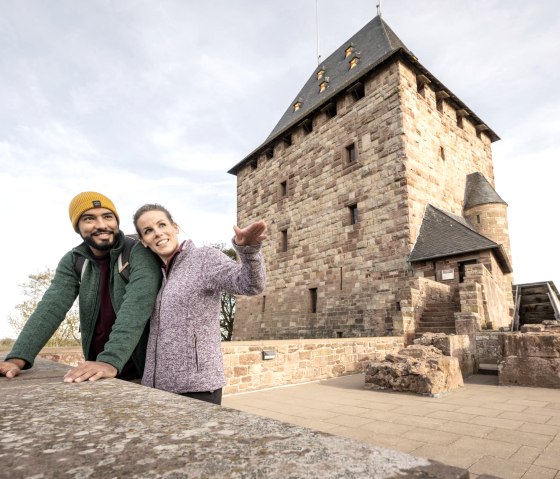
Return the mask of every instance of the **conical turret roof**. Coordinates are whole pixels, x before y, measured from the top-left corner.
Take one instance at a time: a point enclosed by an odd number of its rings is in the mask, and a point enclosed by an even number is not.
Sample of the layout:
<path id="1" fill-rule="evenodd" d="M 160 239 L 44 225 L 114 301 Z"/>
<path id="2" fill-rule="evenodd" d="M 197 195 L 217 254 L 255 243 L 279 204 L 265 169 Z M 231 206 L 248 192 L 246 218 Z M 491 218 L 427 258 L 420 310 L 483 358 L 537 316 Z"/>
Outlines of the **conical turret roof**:
<path id="1" fill-rule="evenodd" d="M 476 172 L 471 174 L 467 175 L 464 209 L 468 209 L 478 205 L 496 203 L 507 204 L 498 194 L 483 174 L 479 172 Z"/>

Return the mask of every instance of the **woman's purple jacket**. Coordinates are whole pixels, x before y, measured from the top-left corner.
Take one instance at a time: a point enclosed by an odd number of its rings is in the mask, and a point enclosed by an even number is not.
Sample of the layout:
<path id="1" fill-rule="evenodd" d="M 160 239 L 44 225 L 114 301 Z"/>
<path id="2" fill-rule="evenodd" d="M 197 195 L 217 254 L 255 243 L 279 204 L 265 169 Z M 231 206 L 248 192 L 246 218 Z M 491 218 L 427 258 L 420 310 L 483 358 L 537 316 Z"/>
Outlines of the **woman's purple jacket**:
<path id="1" fill-rule="evenodd" d="M 260 246 L 241 246 L 233 245 L 241 261 L 236 262 L 214 247 L 196 247 L 192 241 L 186 241 L 175 258 L 168 276 L 164 276 L 151 319 L 146 361 L 142 384 L 175 393 L 211 391 L 221 388 L 226 384 L 221 346 L 221 338 L 219 318 L 222 292 L 245 295 L 257 295 L 264 290 L 266 277 L 264 261 Z"/>

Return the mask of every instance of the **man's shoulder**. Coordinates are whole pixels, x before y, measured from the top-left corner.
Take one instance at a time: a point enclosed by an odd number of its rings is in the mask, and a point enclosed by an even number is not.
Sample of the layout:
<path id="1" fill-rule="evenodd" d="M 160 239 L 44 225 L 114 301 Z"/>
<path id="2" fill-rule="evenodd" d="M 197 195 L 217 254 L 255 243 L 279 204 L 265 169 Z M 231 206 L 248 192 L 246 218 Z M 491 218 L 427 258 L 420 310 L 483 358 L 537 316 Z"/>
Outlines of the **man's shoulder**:
<path id="1" fill-rule="evenodd" d="M 157 264 L 159 269 L 159 261 L 157 256 L 150 250 L 142 245 L 140 241 L 137 241 L 132 247 L 130 253 L 130 259 L 131 263 L 136 261 L 143 262 L 148 262 L 152 263 Z"/>

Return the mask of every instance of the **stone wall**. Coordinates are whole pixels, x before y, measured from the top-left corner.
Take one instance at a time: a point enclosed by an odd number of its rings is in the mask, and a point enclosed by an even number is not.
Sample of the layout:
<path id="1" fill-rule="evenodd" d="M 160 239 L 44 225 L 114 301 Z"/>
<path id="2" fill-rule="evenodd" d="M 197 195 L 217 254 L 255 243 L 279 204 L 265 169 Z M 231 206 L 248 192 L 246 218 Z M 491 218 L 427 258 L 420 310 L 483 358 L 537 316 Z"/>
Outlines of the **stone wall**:
<path id="1" fill-rule="evenodd" d="M 476 348 L 476 353 L 475 372 L 477 372 L 481 364 L 486 365 L 492 365 L 497 368 L 498 363 L 501 356 L 501 336 L 508 333 L 496 331 L 481 331 L 475 333 L 474 337 Z"/>
<path id="2" fill-rule="evenodd" d="M 544 330 L 540 332 L 520 332 L 503 334 L 500 336 L 501 344 L 500 356 L 498 365 L 500 385 L 519 385 L 539 387 L 560 388 L 560 332 Z"/>
<path id="3" fill-rule="evenodd" d="M 493 165 L 490 139 L 484 134 L 477 135 L 474 125 L 466 116 L 458 121 L 457 111 L 452 103 L 445 99 L 437 100 L 436 86 L 431 84 L 426 85 L 418 92 L 417 73 L 412 66 L 402 63 L 398 65 L 401 77 L 401 89 L 403 117 L 403 138 L 405 145 L 405 161 L 407 184 L 407 195 L 409 218 L 409 243 L 411 248 L 415 242 L 423 219 L 425 206 L 429 203 L 457 215 L 462 215 L 467 174 L 480 172 L 494 185 Z"/>
<path id="4" fill-rule="evenodd" d="M 224 394 L 250 391 L 284 385 L 306 382 L 356 373 L 363 371 L 370 360 L 382 360 L 386 354 L 401 349 L 404 345 L 402 337 L 381 337 L 377 338 L 331 339 L 322 341 L 310 340 L 276 340 L 257 342 L 223 342 L 222 347 L 227 383 L 224 389 Z M 84 360 L 80 348 L 46 348 L 39 353 L 39 357 L 74 366 Z M 274 359 L 263 359 L 263 351 L 274 353 Z"/>
<path id="5" fill-rule="evenodd" d="M 408 242 L 405 168 L 403 164 L 402 121 L 398 64 L 390 63 L 364 81 L 365 96 L 357 101 L 349 92 L 337 99 L 337 115 L 329 120 L 321 113 L 313 117 L 313 131 L 306 135 L 301 127 L 294 131 L 290 147 L 280 141 L 274 147 L 274 156 L 270 159 L 264 154 L 258 157 L 256 167 L 248 165 L 238 173 L 238 222 L 243 225 L 262 217 L 270 222 L 270 238 L 263 247 L 268 271 L 267 290 L 259 297 L 238 299 L 234 332 L 234 340 L 330 337 L 365 337 L 386 335 L 392 331 L 393 313 L 397 311 L 396 294 L 407 275 Z M 347 157 L 347 148 L 353 144 L 358 157 L 351 163 Z M 352 224 L 350 208 L 355 205 L 358 211 L 358 224 Z M 287 251 L 282 251 L 282 244 L 287 235 Z M 287 194 L 280 194 L 285 181 Z"/>
<path id="6" fill-rule="evenodd" d="M 473 312 L 479 314 L 482 322 L 482 326 L 489 329 L 497 329 L 507 327 L 511 325 L 513 311 L 511 310 L 508 295 L 504 290 L 504 286 L 511 286 L 504 277 L 495 261 L 492 264 L 492 274 L 484 264 L 476 264 L 466 266 L 464 283 L 460 285 L 461 308 L 461 312 Z"/>
<path id="7" fill-rule="evenodd" d="M 76 366 L 80 363 L 84 361 L 83 353 L 81 347 L 68 347 L 64 348 L 43 348 L 38 355 L 38 357 L 71 366 Z"/>
<path id="8" fill-rule="evenodd" d="M 401 349 L 404 345 L 401 337 L 384 337 L 381 338 L 331 339 L 322 341 L 312 340 L 283 340 L 256 342 L 232 342 L 222 343 L 224 362 L 228 383 L 224 390 L 225 394 L 248 391 L 283 385 L 299 383 L 356 373 L 364 370 L 370 360 L 382 360 L 386 354 Z M 263 360 L 263 351 L 271 351 L 275 353 L 275 359 Z"/>
<path id="9" fill-rule="evenodd" d="M 268 274 L 267 289 L 261 296 L 238 298 L 234 331 L 234 340 L 345 337 L 365 337 L 402 334 L 404 322 L 399 303 L 399 292 L 408 287 L 413 271 L 406 261 L 417 236 L 427 202 L 457 214 L 462 213 L 466 175 L 480 170 L 493 185 L 493 169 L 489 137 L 476 130 L 468 118 L 463 118 L 460 127 L 453 105 L 436 100 L 436 93 L 429 85 L 419 94 L 414 68 L 401 59 L 384 64 L 363 79 L 365 96 L 357 101 L 349 91 L 336 98 L 337 114 L 331 118 L 319 111 L 311 117 L 313 130 L 307 133 L 301 125 L 292 132 L 290 144 L 279 138 L 267 153 L 258 154 L 237 173 L 238 224 L 247 224 L 259 218 L 265 218 L 270 224 L 270 239 L 264 246 Z M 355 147 L 356 161 L 349 161 L 346 151 L 351 146 Z M 358 222 L 353 225 L 350 213 L 357 207 Z"/>

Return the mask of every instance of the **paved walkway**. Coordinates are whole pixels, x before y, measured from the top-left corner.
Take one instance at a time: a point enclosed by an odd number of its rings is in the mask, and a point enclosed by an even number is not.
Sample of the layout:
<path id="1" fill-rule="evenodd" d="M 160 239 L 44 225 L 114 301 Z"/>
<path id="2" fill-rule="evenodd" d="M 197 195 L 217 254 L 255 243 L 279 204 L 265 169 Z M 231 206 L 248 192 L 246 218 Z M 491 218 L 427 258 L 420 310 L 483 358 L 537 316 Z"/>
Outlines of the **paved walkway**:
<path id="1" fill-rule="evenodd" d="M 424 397 L 411 394 L 368 390 L 364 389 L 364 376 L 360 374 L 351 376 L 224 397 L 223 405 L 229 407 L 326 432 L 436 460 L 447 464 L 469 469 L 473 478 L 484 473 L 506 479 L 560 479 L 560 390 L 497 385 L 497 375 L 476 375 L 469 378 L 462 390 L 437 398 Z"/>

